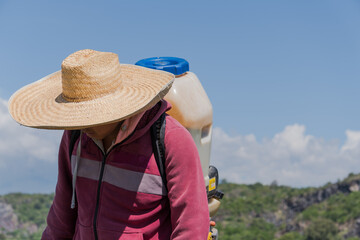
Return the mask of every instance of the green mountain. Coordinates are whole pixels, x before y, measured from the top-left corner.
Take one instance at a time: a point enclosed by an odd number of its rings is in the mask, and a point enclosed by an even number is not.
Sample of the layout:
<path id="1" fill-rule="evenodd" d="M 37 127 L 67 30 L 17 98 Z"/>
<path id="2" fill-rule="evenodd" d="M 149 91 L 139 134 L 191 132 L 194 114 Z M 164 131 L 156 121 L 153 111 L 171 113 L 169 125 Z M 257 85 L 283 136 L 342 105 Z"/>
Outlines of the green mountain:
<path id="1" fill-rule="evenodd" d="M 329 183 L 322 187 L 318 188 L 304 188 L 300 189 L 283 186 L 278 186 L 275 181 L 272 185 L 263 185 L 259 183 L 248 185 L 242 185 L 226 183 L 218 186 L 225 194 L 222 204 L 217 214 L 214 219 L 217 223 L 217 227 L 219 231 L 219 238 L 222 240 L 233 240 L 237 239 L 256 240 L 278 239 L 283 240 L 332 240 L 347 239 L 351 240 L 360 239 L 360 175 L 351 174 L 345 179 L 334 184 Z"/>
<path id="2" fill-rule="evenodd" d="M 347 239 L 351 240 L 360 239 L 360 175 L 350 174 L 347 178 L 336 183 L 329 183 L 319 188 L 293 188 L 285 186 L 278 186 L 275 181 L 272 185 L 263 185 L 259 183 L 249 185 L 228 183 L 224 181 L 218 188 L 225 193 L 220 209 L 214 218 L 219 232 L 219 240 L 268 240 L 278 239 L 283 240 L 332 240 Z M 0 240 L 6 239 L 21 240 L 29 239 L 38 240 L 45 226 L 45 219 L 53 198 L 54 194 L 29 194 L 15 193 L 0 196 Z"/>

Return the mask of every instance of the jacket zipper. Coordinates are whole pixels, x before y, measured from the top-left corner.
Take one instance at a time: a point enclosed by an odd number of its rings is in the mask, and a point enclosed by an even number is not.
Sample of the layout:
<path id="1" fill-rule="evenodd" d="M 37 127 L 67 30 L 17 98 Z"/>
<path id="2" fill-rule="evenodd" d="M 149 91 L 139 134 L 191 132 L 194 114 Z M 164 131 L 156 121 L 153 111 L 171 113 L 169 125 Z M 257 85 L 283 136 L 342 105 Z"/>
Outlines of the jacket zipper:
<path id="1" fill-rule="evenodd" d="M 95 208 L 95 212 L 93 222 L 93 228 L 94 232 L 95 240 L 98 240 L 97 230 L 96 226 L 97 222 L 97 218 L 99 205 L 100 196 L 100 192 L 102 181 L 104 171 L 106 160 L 107 155 L 105 154 L 104 154 L 102 162 L 101 168 L 98 185 L 97 192 L 96 204 Z"/>
<path id="2" fill-rule="evenodd" d="M 113 146 L 109 152 L 107 153 L 105 153 L 99 148 L 103 153 L 103 157 L 101 166 L 100 175 L 98 181 L 98 186 L 97 190 L 96 203 L 94 216 L 93 223 L 93 229 L 95 240 L 98 240 L 97 227 L 96 228 L 97 222 L 97 218 L 98 214 L 100 197 L 100 193 L 102 182 L 102 181 L 104 170 L 106 163 L 106 159 L 110 152 L 118 146 L 122 144 L 126 141 L 133 135 L 135 131 L 133 131 L 128 137 L 121 142 Z"/>

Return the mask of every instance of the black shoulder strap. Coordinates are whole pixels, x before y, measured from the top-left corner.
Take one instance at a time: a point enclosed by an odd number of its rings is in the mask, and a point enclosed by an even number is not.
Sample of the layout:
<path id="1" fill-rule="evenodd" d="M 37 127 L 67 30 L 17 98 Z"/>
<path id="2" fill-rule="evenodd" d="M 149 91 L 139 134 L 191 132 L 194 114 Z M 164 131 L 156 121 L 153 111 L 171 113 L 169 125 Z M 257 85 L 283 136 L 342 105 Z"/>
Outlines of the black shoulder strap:
<path id="1" fill-rule="evenodd" d="M 165 187 L 167 191 L 167 184 L 165 168 L 165 146 L 164 141 L 165 133 L 166 117 L 164 112 L 160 117 L 151 127 L 151 135 L 154 154 L 158 167 L 161 176 Z"/>
<path id="2" fill-rule="evenodd" d="M 80 135 L 80 130 L 72 130 L 71 133 L 70 141 L 69 146 L 69 158 L 71 162 L 71 158 L 75 143 L 79 137 Z"/>

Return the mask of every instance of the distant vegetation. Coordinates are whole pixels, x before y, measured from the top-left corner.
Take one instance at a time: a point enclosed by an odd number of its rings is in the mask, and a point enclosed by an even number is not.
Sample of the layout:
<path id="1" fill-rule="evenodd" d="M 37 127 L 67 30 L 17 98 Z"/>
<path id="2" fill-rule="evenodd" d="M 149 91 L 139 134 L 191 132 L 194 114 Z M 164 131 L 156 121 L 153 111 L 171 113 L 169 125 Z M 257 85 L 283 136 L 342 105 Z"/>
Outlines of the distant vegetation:
<path id="1" fill-rule="evenodd" d="M 0 231 L 0 240 L 6 239 L 17 240 L 23 240 L 27 239 L 32 240 L 39 240 L 44 229 L 46 225 L 46 217 L 52 202 L 54 194 L 31 194 L 13 193 L 0 197 L 0 201 L 4 202 L 11 205 L 16 216 L 17 217 L 12 219 L 13 223 L 19 227 L 14 231 L 9 232 L 5 231 Z"/>
<path id="2" fill-rule="evenodd" d="M 333 184 L 329 183 L 321 188 L 304 188 L 300 189 L 277 185 L 275 181 L 272 185 L 263 185 L 259 183 L 248 185 L 228 183 L 224 181 L 219 187 L 225 194 L 219 211 L 214 219 L 219 232 L 219 240 L 271 240 L 275 239 L 284 240 L 338 240 L 342 239 L 355 240 L 360 240 L 360 175 L 350 174 L 348 178 Z M 46 195 L 40 194 L 26 194 L 16 193 L 0 197 L 0 201 L 12 206 L 14 216 L 12 225 L 17 226 L 15 230 L 9 231 L 0 225 L 0 240 L 6 239 L 21 240 L 37 240 L 41 238 L 41 234 L 45 226 L 45 220 L 53 198 L 53 194 Z"/>
<path id="3" fill-rule="evenodd" d="M 274 239 L 275 234 L 283 229 L 284 225 L 277 226 L 268 219 L 266 218 L 276 218 L 276 214 L 281 216 L 282 212 L 279 211 L 279 207 L 284 199 L 290 197 L 300 195 L 312 190 L 310 189 L 298 189 L 281 186 L 265 186 L 259 183 L 251 185 L 228 184 L 221 184 L 219 188 L 226 194 L 222 202 L 221 207 L 215 218 L 220 235 L 220 240 L 246 239 L 250 240 L 267 239 Z M 289 234 L 287 238 L 281 238 L 284 239 L 302 239 L 300 234 L 295 233 Z"/>
<path id="4" fill-rule="evenodd" d="M 258 183 L 250 185 L 229 184 L 231 183 L 221 184 L 219 187 L 225 194 L 221 207 L 215 218 L 219 232 L 220 240 L 232 240 L 236 239 L 257 240 L 261 239 L 266 240 L 278 239 L 283 240 L 335 240 L 346 239 L 353 240 L 360 239 L 360 194 L 359 190 L 360 182 L 360 175 L 351 174 L 344 181 L 333 184 L 328 184 L 320 188 L 305 188 L 299 189 L 282 186 L 278 186 L 275 184 L 269 186 Z M 308 206 L 300 211 L 304 206 Z"/>

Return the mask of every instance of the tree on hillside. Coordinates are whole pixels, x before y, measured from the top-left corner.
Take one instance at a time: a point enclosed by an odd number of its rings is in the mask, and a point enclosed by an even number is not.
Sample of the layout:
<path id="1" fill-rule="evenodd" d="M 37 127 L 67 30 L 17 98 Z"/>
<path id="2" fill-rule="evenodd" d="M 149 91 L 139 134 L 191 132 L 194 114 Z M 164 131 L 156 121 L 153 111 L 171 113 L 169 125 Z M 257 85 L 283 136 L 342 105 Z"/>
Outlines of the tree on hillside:
<path id="1" fill-rule="evenodd" d="M 321 218 L 319 219 L 315 219 L 311 224 L 306 231 L 306 239 L 309 240 L 333 240 L 337 239 L 335 237 L 338 232 L 338 230 L 336 224 L 332 221 L 328 219 L 325 219 Z"/>

